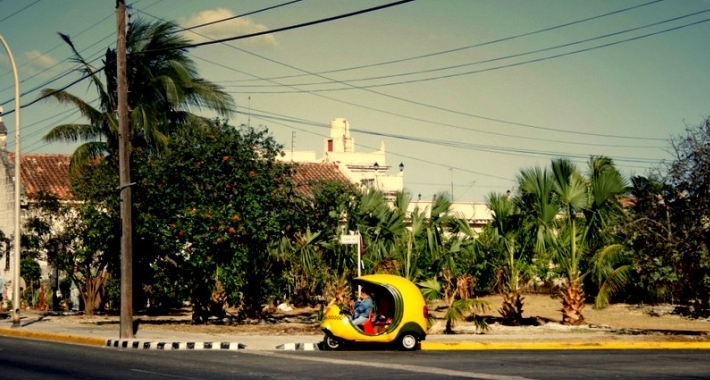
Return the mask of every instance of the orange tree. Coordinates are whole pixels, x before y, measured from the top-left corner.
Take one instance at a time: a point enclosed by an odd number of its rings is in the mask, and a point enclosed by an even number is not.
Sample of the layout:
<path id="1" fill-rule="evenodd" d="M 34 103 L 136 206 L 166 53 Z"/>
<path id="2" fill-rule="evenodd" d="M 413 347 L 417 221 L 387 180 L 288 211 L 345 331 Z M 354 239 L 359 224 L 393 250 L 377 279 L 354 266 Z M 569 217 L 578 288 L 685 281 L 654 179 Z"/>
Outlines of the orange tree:
<path id="1" fill-rule="evenodd" d="M 136 190 L 138 196 L 136 229 L 137 239 L 149 240 L 164 256 L 154 258 L 152 265 L 156 274 L 171 266 L 178 276 L 171 281 L 178 281 L 189 290 L 193 309 L 193 323 L 203 323 L 215 312 L 213 296 L 219 293 L 229 305 L 240 306 L 241 315 L 252 318 L 260 316 L 263 304 L 272 295 L 280 290 L 279 264 L 271 260 L 267 249 L 270 243 L 294 232 L 293 190 L 290 165 L 275 160 L 280 147 L 266 130 L 257 130 L 243 126 L 236 128 L 216 121 L 210 125 L 182 129 L 173 136 L 169 152 L 159 156 L 153 156 L 139 166 L 143 169 Z"/>

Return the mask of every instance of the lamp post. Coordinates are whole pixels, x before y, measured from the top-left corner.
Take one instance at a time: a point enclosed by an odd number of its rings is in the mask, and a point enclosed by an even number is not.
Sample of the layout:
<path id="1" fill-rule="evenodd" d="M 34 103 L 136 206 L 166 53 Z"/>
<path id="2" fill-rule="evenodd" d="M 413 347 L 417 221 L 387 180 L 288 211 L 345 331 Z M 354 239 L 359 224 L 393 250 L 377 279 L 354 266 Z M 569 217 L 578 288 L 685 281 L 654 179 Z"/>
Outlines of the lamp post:
<path id="1" fill-rule="evenodd" d="M 453 168 L 449 168 L 450 172 L 451 184 L 451 201 L 454 202 L 454 198 L 453 173 Z"/>
<path id="2" fill-rule="evenodd" d="M 8 54 L 13 71 L 15 84 L 15 170 L 14 175 L 15 179 L 14 188 L 15 195 L 14 200 L 14 220 L 15 224 L 14 247 L 15 258 L 13 262 L 13 306 L 12 327 L 20 327 L 20 317 L 19 313 L 20 309 L 20 250 L 21 241 L 20 236 L 21 232 L 20 227 L 20 199 L 21 183 L 20 150 L 20 90 L 19 77 L 14 57 L 7 43 L 0 33 L 0 40 Z"/>

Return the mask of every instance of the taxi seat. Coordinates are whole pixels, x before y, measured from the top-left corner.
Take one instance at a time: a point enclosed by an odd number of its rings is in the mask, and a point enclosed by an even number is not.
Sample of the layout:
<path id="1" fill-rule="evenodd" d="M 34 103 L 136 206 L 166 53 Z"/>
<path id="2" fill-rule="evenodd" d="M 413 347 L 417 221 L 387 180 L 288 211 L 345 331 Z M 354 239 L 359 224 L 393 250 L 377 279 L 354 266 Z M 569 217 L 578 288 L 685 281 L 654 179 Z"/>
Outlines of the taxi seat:
<path id="1" fill-rule="evenodd" d="M 376 333 L 375 328 L 373 322 L 373 315 L 372 310 L 370 310 L 368 316 L 368 320 L 361 325 L 362 327 L 362 331 L 366 334 L 373 335 Z"/>

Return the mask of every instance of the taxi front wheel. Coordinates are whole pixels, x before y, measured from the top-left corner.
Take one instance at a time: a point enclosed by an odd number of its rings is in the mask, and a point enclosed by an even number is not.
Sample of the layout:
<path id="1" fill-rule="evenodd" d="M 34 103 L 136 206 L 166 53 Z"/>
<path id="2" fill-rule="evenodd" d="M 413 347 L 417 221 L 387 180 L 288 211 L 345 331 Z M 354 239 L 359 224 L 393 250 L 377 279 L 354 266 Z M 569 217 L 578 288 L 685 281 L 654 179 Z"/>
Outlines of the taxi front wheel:
<path id="1" fill-rule="evenodd" d="M 416 349 L 418 341 L 416 336 L 414 334 L 410 333 L 406 333 L 401 336 L 399 341 L 400 345 L 400 348 L 406 351 L 412 351 Z"/>

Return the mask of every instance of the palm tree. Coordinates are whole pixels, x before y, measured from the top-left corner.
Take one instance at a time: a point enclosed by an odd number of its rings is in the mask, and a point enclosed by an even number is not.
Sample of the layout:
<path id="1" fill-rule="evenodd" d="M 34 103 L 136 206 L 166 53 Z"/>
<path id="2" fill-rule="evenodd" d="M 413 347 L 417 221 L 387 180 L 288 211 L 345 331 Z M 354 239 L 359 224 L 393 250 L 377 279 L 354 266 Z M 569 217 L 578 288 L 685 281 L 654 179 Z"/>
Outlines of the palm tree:
<path id="1" fill-rule="evenodd" d="M 391 206 L 387 201 L 385 195 L 382 191 L 370 188 L 362 192 L 359 198 L 348 211 L 346 230 L 358 231 L 362 236 L 364 244 L 365 256 L 368 262 L 374 264 L 375 267 L 386 267 L 388 271 L 398 271 L 397 263 L 392 261 L 398 249 L 399 238 L 406 233 L 405 220 L 406 209 Z M 399 205 L 407 203 L 405 194 L 398 194 Z"/>
<path id="2" fill-rule="evenodd" d="M 488 301 L 475 298 L 472 298 L 475 279 L 470 274 L 464 274 L 454 278 L 451 271 L 447 269 L 442 270 L 440 278 L 435 277 L 418 283 L 424 298 L 428 301 L 439 300 L 443 300 L 447 308 L 447 312 L 444 316 L 446 323 L 444 332 L 447 334 L 454 334 L 453 329 L 456 323 L 461 321 L 473 314 L 476 329 L 486 331 L 489 327 L 487 322 L 477 314 L 486 311 L 489 306 Z"/>
<path id="3" fill-rule="evenodd" d="M 595 273 L 597 282 L 601 282 L 598 299 L 606 299 L 625 282 L 626 269 L 613 267 L 619 262 L 620 246 L 610 245 L 609 226 L 620 214 L 619 197 L 626 192 L 625 181 L 608 157 L 591 157 L 589 164 L 589 177 L 585 178 L 570 161 L 563 159 L 552 160 L 550 172 L 537 168 L 522 171 L 518 178 L 520 196 L 519 203 L 537 229 L 536 252 L 541 254 L 551 252 L 553 261 L 561 268 L 566 281 L 561 290 L 563 324 L 580 324 L 584 322 L 583 312 L 585 296 L 583 289 L 583 280 L 588 273 Z"/>
<path id="4" fill-rule="evenodd" d="M 305 233 L 297 233 L 291 238 L 285 236 L 279 241 L 269 248 L 270 257 L 274 258 L 283 265 L 287 282 L 287 291 L 285 296 L 297 305 L 308 304 L 320 293 L 324 269 L 322 263 L 321 232 L 311 232 L 310 228 L 306 228 Z"/>
<path id="5" fill-rule="evenodd" d="M 492 249 L 499 253 L 502 260 L 499 270 L 501 271 L 502 281 L 500 291 L 504 301 L 499 312 L 507 324 L 518 325 L 522 322 L 523 307 L 522 286 L 523 268 L 525 264 L 520 242 L 518 240 L 522 231 L 521 218 L 519 211 L 508 195 L 492 193 L 486 198 L 487 206 L 493 215 L 493 220 L 489 227 L 492 233 L 495 245 Z"/>
<path id="6" fill-rule="evenodd" d="M 186 54 L 189 41 L 178 35 L 179 27 L 171 22 L 148 23 L 138 19 L 129 23 L 127 37 L 127 60 L 128 100 L 132 147 L 146 147 L 157 153 L 166 149 L 170 132 L 190 121 L 203 120 L 189 111 L 204 109 L 216 111 L 222 117 L 227 117 L 234 108 L 233 99 L 218 86 L 198 76 L 195 64 Z M 86 101 L 64 90 L 44 89 L 41 96 L 54 99 L 59 103 L 73 105 L 87 119 L 87 123 L 58 125 L 45 135 L 44 141 L 83 142 L 73 154 L 71 165 L 74 170 L 92 158 L 114 154 L 118 146 L 118 123 L 114 113 L 117 107 L 116 49 L 108 49 L 105 55 L 103 67 L 97 69 L 82 57 L 68 36 L 60 34 L 61 38 L 68 44 L 74 55 L 73 59 L 78 65 L 78 71 L 89 80 L 98 94 L 98 102 Z M 99 76 L 103 72 L 104 80 Z"/>

